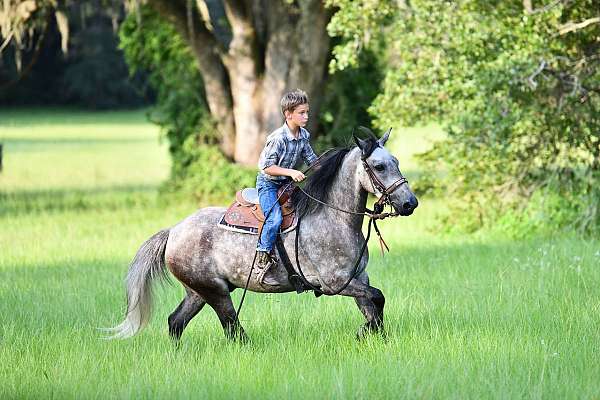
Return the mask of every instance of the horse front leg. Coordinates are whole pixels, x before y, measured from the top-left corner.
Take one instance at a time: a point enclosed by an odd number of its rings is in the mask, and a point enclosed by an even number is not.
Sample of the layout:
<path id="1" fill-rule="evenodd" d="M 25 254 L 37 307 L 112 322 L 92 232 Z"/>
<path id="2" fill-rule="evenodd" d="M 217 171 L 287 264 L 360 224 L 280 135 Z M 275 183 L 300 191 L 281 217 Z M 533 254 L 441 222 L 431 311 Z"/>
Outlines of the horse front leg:
<path id="1" fill-rule="evenodd" d="M 384 325 L 383 321 L 385 300 L 383 293 L 379 289 L 369 285 L 369 279 L 365 271 L 352 281 L 340 294 L 345 296 L 354 297 L 356 303 L 359 309 L 362 313 L 367 321 L 357 332 L 357 338 L 362 339 L 367 335 L 373 333 L 384 333 Z"/>

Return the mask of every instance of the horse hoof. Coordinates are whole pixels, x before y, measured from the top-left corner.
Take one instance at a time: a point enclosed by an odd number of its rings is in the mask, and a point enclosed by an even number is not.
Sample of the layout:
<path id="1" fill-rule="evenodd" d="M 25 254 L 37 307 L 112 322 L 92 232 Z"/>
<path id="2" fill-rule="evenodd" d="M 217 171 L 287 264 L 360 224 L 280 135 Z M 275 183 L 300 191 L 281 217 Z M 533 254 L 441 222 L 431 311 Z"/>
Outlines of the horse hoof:
<path id="1" fill-rule="evenodd" d="M 387 335 L 385 331 L 382 326 L 374 326 L 368 323 L 366 323 L 357 330 L 356 339 L 360 341 L 365 339 L 376 334 L 380 335 L 383 339 L 387 339 Z"/>
<path id="2" fill-rule="evenodd" d="M 360 341 L 365 339 L 372 334 L 372 328 L 368 326 L 365 324 L 359 328 L 356 334 L 356 338 L 359 342 Z"/>
<path id="3" fill-rule="evenodd" d="M 238 343 L 244 345 L 250 344 L 251 342 L 250 337 L 243 332 L 241 333 L 231 334 L 227 335 L 227 337 L 230 341 L 234 343 Z"/>
<path id="4" fill-rule="evenodd" d="M 238 336 L 236 340 L 239 343 L 243 345 L 250 345 L 251 343 L 250 337 L 245 334 Z"/>

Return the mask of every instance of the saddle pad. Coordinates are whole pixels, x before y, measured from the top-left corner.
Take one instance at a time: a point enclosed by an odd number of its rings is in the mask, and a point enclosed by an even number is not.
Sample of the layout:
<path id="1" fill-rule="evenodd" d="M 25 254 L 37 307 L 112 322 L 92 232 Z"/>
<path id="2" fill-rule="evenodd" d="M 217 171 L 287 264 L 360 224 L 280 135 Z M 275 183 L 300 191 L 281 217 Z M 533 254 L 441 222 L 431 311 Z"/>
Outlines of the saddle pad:
<path id="1" fill-rule="evenodd" d="M 264 217 L 260 206 L 256 205 L 252 207 L 248 207 L 240 204 L 235 201 L 222 216 L 217 225 L 221 228 L 237 232 L 257 235 L 264 221 Z M 281 233 L 286 233 L 295 229 L 297 222 L 295 212 L 289 212 L 283 214 L 283 221 L 280 229 Z"/>
<path id="2" fill-rule="evenodd" d="M 218 226 L 230 230 L 243 233 L 258 234 L 264 221 L 264 216 L 259 204 L 258 195 L 258 191 L 254 188 L 245 188 L 237 192 L 235 200 L 220 219 Z M 296 228 L 297 222 L 291 198 L 296 187 L 289 185 L 281 187 L 278 191 L 279 201 L 282 210 L 283 220 L 280 229 L 282 233 L 288 232 Z"/>

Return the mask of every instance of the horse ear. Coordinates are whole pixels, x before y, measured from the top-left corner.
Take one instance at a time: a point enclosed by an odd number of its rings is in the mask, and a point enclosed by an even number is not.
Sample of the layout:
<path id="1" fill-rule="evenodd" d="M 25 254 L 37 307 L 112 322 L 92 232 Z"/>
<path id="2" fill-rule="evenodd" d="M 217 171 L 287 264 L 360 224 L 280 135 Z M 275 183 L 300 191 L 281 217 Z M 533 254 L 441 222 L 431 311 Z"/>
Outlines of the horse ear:
<path id="1" fill-rule="evenodd" d="M 366 141 L 361 139 L 355 135 L 353 133 L 353 138 L 356 144 L 360 150 L 364 153 L 364 151 L 367 147 L 367 143 Z"/>
<path id="2" fill-rule="evenodd" d="M 378 140 L 378 144 L 382 147 L 383 147 L 389 138 L 392 128 L 389 128 L 388 130 L 381 139 Z"/>
<path id="3" fill-rule="evenodd" d="M 358 126 L 358 130 L 366 134 L 370 137 L 376 140 L 378 139 L 375 135 L 370 129 L 363 126 Z"/>

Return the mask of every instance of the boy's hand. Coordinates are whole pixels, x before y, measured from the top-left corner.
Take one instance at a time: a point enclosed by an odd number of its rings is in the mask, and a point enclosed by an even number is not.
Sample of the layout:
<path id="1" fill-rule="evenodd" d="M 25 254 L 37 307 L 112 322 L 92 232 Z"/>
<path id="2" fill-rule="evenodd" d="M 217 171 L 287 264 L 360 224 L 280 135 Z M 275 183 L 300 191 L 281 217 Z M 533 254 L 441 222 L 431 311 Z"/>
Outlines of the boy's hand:
<path id="1" fill-rule="evenodd" d="M 292 169 L 290 169 L 290 172 L 289 177 L 290 177 L 296 182 L 300 182 L 304 180 L 305 179 L 305 175 L 300 171 Z"/>

